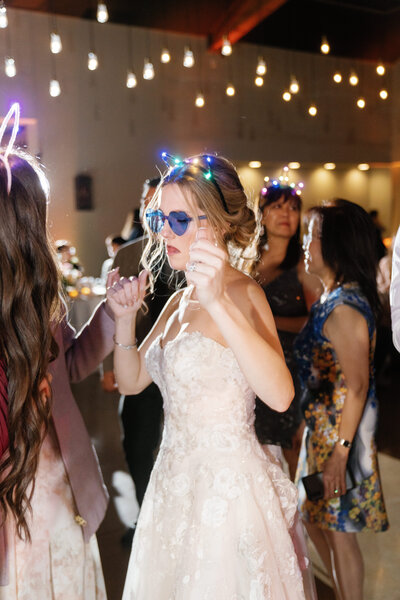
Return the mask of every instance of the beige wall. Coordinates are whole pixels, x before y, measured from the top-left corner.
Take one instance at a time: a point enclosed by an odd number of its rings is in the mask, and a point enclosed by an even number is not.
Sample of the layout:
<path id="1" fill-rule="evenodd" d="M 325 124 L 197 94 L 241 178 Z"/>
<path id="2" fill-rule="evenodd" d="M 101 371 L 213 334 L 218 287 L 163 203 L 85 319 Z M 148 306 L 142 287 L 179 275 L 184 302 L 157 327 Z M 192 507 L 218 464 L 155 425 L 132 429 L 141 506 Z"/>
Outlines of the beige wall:
<path id="1" fill-rule="evenodd" d="M 205 40 L 133 28 L 110 24 L 93 26 L 100 66 L 94 74 L 88 71 L 86 65 L 89 42 L 89 22 L 65 17 L 57 21 L 64 48 L 55 58 L 63 95 L 52 99 L 48 92 L 51 69 L 48 15 L 10 9 L 9 16 L 12 51 L 17 63 L 18 75 L 11 80 L 0 70 L 0 113 L 4 114 L 13 100 L 21 101 L 23 116 L 37 120 L 37 145 L 48 171 L 52 189 L 50 217 L 54 238 L 67 237 L 75 243 L 88 273 L 97 274 L 106 255 L 104 241 L 106 234 L 120 231 L 128 209 L 137 202 L 143 179 L 156 174 L 156 166 L 163 166 L 158 154 L 163 148 L 182 155 L 205 151 L 219 151 L 241 165 L 251 159 L 262 160 L 265 166 L 295 160 L 314 165 L 301 173 L 306 183 L 304 198 L 307 206 L 331 195 L 341 195 L 379 209 L 386 225 L 390 223 L 391 199 L 390 185 L 384 170 L 352 174 L 350 167 L 364 161 L 387 162 L 392 158 L 391 138 L 393 121 L 392 104 L 377 100 L 379 82 L 373 66 L 332 58 L 238 44 L 231 59 L 205 53 Z M 94 178 L 94 211 L 80 212 L 75 211 L 74 176 L 83 171 Z M 361 77 L 360 91 L 367 97 L 368 109 L 360 111 L 354 107 L 356 91 L 345 82 L 338 88 L 331 81 L 333 70 L 339 67 L 346 77 L 354 66 Z M 128 65 L 128 30 L 132 37 L 134 64 L 138 77 L 138 87 L 130 91 L 124 86 Z M 269 67 L 264 87 L 259 89 L 253 83 L 257 55 L 263 53 Z M 280 95 L 294 72 L 302 87 L 298 97 L 287 105 Z M 148 83 L 141 78 L 144 57 L 149 47 L 157 77 Z M 182 66 L 183 47 L 190 42 L 198 59 L 195 68 L 189 71 Z M 322 173 L 316 168 L 326 161 L 347 164 L 346 169 L 339 169 L 333 174 Z M 170 65 L 161 65 L 159 55 L 166 40 L 173 57 Z M 207 97 L 204 109 L 194 108 L 194 96 L 201 86 Z M 313 98 L 319 105 L 319 116 L 313 120 L 305 110 Z M 232 79 L 237 89 L 235 98 L 227 98 L 224 91 L 228 79 Z M 5 31 L 0 29 L 0 58 L 8 52 Z M 393 151 L 400 160 L 400 140 Z M 386 84 L 390 89 L 390 72 Z"/>

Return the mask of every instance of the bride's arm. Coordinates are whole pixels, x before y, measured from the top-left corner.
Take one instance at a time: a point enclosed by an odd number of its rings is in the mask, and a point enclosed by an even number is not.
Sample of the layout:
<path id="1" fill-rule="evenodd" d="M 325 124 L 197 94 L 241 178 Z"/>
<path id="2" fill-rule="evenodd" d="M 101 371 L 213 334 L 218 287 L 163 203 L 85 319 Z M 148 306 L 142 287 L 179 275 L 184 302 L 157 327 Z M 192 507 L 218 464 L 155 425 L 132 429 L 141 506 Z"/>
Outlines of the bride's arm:
<path id="1" fill-rule="evenodd" d="M 115 326 L 114 371 L 119 390 L 122 394 L 131 395 L 138 394 L 148 386 L 152 381 L 146 367 L 144 358 L 147 350 L 155 338 L 163 332 L 166 323 L 179 301 L 178 296 L 179 292 L 171 296 L 153 327 L 138 349 L 136 342 L 136 317 L 144 299 L 146 287 L 146 276 L 143 271 L 138 280 L 134 278 L 133 280 L 122 279 L 119 285 L 110 289 L 107 293 L 109 304 L 114 314 Z"/>
<path id="2" fill-rule="evenodd" d="M 199 302 L 208 312 L 234 354 L 250 386 L 260 399 L 275 410 L 282 412 L 288 408 L 294 396 L 294 389 L 292 379 L 284 359 L 271 310 L 260 286 L 246 276 L 237 276 L 234 282 L 227 287 L 227 275 L 229 271 L 226 253 L 207 240 L 203 239 L 193 244 L 190 257 L 196 264 L 195 270 L 186 272 L 188 284 L 193 283 Z"/>

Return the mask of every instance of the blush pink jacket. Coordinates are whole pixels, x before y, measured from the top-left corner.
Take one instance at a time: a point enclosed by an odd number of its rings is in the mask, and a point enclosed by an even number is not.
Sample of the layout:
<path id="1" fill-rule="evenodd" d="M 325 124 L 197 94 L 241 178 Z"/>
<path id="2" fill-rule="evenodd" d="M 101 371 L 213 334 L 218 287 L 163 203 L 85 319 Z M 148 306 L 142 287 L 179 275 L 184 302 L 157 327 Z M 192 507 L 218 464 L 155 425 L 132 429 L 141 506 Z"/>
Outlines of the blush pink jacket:
<path id="1" fill-rule="evenodd" d="M 72 490 L 77 510 L 77 515 L 83 519 L 82 533 L 86 543 L 97 530 L 104 517 L 108 501 L 108 494 L 101 473 L 96 453 L 93 447 L 82 417 L 71 391 L 70 382 L 77 382 L 82 380 L 96 369 L 99 364 L 113 349 L 114 320 L 106 313 L 104 301 L 95 311 L 91 318 L 78 335 L 64 318 L 54 335 L 59 347 L 59 354 L 56 360 L 49 365 L 49 371 L 52 376 L 53 407 L 52 416 L 61 454 Z M 4 525 L 0 530 L 0 585 L 7 585 L 8 577 L 7 544 Z"/>

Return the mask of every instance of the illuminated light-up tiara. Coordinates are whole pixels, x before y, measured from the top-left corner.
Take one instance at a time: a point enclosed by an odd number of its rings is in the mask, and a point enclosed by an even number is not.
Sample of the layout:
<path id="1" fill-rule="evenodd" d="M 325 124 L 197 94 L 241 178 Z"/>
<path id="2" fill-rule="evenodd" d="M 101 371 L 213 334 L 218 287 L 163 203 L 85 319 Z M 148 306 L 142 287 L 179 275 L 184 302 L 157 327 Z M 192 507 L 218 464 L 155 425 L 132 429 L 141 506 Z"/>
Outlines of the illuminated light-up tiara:
<path id="1" fill-rule="evenodd" d="M 289 175 L 289 167 L 285 166 L 282 173 L 279 177 L 275 177 L 271 179 L 268 177 L 264 177 L 264 185 L 261 191 L 261 194 L 264 198 L 267 194 L 269 189 L 292 188 L 292 194 L 300 196 L 304 187 L 304 183 L 291 181 Z"/>
<path id="2" fill-rule="evenodd" d="M 176 169 L 182 168 L 186 165 L 192 165 L 201 171 L 205 179 L 212 182 L 218 193 L 225 211 L 230 214 L 228 207 L 221 189 L 212 172 L 211 168 L 213 157 L 208 155 L 203 155 L 199 157 L 189 158 L 183 160 L 166 152 L 162 152 L 161 156 L 163 160 L 169 168 L 169 170 L 165 178 L 166 180 L 170 179 Z M 206 168 L 199 164 L 201 158 L 205 159 L 208 167 Z"/>
<path id="3" fill-rule="evenodd" d="M 19 129 L 20 107 L 18 103 L 14 103 L 11 107 L 5 118 L 3 120 L 0 129 L 0 146 L 5 132 L 8 124 L 14 114 L 14 122 L 10 138 L 6 148 L 4 152 L 0 151 L 0 159 L 3 163 L 6 170 L 7 176 L 7 193 L 10 194 L 12 182 L 12 178 L 11 169 L 9 164 L 8 157 L 14 144 Z"/>

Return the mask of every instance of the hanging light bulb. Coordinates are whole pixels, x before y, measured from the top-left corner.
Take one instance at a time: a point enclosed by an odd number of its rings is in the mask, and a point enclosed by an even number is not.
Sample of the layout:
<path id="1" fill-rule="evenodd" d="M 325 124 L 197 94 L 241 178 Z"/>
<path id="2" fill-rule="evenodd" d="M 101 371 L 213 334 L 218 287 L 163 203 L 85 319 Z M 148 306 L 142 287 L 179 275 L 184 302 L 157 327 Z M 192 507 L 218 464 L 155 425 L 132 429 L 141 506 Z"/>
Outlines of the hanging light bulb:
<path id="1" fill-rule="evenodd" d="M 232 46 L 227 36 L 224 36 L 222 45 L 221 50 L 221 54 L 225 56 L 230 56 L 232 53 Z"/>
<path id="2" fill-rule="evenodd" d="M 171 58 L 171 56 L 169 50 L 166 48 L 165 47 L 162 51 L 161 56 L 161 62 L 165 64 L 170 62 Z"/>
<path id="3" fill-rule="evenodd" d="M 356 167 L 361 171 L 366 171 L 370 169 L 370 165 L 367 163 L 361 163 Z"/>
<path id="4" fill-rule="evenodd" d="M 98 59 L 97 55 L 93 52 L 89 52 L 88 55 L 88 69 L 92 71 L 96 70 L 98 67 Z"/>
<path id="5" fill-rule="evenodd" d="M 380 98 L 384 100 L 386 100 L 388 97 L 388 93 L 386 89 L 381 89 L 379 93 Z"/>
<path id="6" fill-rule="evenodd" d="M 184 53 L 183 66 L 187 68 L 192 68 L 194 65 L 195 61 L 193 52 L 189 47 L 185 47 Z"/>
<path id="7" fill-rule="evenodd" d="M 329 54 L 330 50 L 330 46 L 325 35 L 324 37 L 323 35 L 320 48 L 321 53 L 326 54 L 324 55 Z"/>
<path id="8" fill-rule="evenodd" d="M 357 104 L 358 108 L 362 109 L 365 108 L 366 104 L 365 99 L 361 97 L 357 99 Z"/>
<path id="9" fill-rule="evenodd" d="M 145 58 L 144 63 L 143 75 L 143 79 L 147 80 L 151 80 L 154 78 L 155 74 L 154 67 L 150 60 L 147 58 Z"/>
<path id="10" fill-rule="evenodd" d="M 317 106 L 316 108 L 315 104 L 311 104 L 308 110 L 310 116 L 316 116 L 318 111 L 317 110 Z"/>
<path id="11" fill-rule="evenodd" d="M 264 76 L 266 74 L 267 70 L 267 68 L 265 60 L 261 57 L 259 57 L 258 60 L 258 62 L 256 70 L 256 74 L 260 76 Z"/>
<path id="12" fill-rule="evenodd" d="M 383 76 L 385 73 L 385 68 L 383 64 L 379 64 L 376 68 L 376 71 L 378 75 Z"/>
<path id="13" fill-rule="evenodd" d="M 10 57 L 6 57 L 5 60 L 5 73 L 8 77 L 13 78 L 16 74 L 16 67 L 14 58 Z"/>
<path id="14" fill-rule="evenodd" d="M 289 89 L 290 93 L 295 94 L 296 94 L 299 92 L 300 88 L 299 84 L 295 77 L 292 77 Z"/>
<path id="15" fill-rule="evenodd" d="M 328 162 L 324 164 L 324 169 L 327 170 L 334 170 L 336 168 L 336 164 L 332 162 Z"/>
<path id="16" fill-rule="evenodd" d="M 131 89 L 132 88 L 136 87 L 137 83 L 137 79 L 136 76 L 133 71 L 129 70 L 128 70 L 127 74 L 126 83 L 126 87 Z"/>
<path id="17" fill-rule="evenodd" d="M 333 76 L 333 79 L 336 84 L 337 82 L 337 84 L 342 82 L 342 77 L 341 73 L 337 72 L 335 72 Z"/>
<path id="18" fill-rule="evenodd" d="M 50 81 L 49 89 L 49 93 L 51 97 L 58 97 L 61 93 L 61 89 L 59 81 L 55 79 L 54 79 Z"/>
<path id="19" fill-rule="evenodd" d="M 5 5 L 4 0 L 0 0 L 0 28 L 5 29 L 3 28 L 7 28 L 8 24 L 7 10 Z"/>
<path id="20" fill-rule="evenodd" d="M 290 92 L 286 90 L 283 94 L 282 97 L 285 102 L 289 102 L 291 99 L 291 94 Z"/>
<path id="21" fill-rule="evenodd" d="M 235 89 L 233 85 L 231 84 L 229 84 L 226 89 L 226 95 L 227 95 L 231 97 L 235 95 Z"/>
<path id="22" fill-rule="evenodd" d="M 299 162 L 295 161 L 291 162 L 289 162 L 288 165 L 289 169 L 299 169 L 301 165 L 300 164 Z"/>
<path id="23" fill-rule="evenodd" d="M 355 86 L 357 85 L 359 81 L 358 77 L 354 71 L 350 74 L 349 81 L 350 85 Z"/>
<path id="24" fill-rule="evenodd" d="M 198 93 L 195 100 L 195 106 L 198 107 L 204 107 L 205 103 L 204 95 L 202 93 Z"/>
<path id="25" fill-rule="evenodd" d="M 259 76 L 258 75 L 255 79 L 255 84 L 258 88 L 259 87 L 263 86 L 264 81 L 263 77 Z"/>
<path id="26" fill-rule="evenodd" d="M 51 51 L 53 54 L 57 54 L 61 52 L 62 50 L 62 43 L 60 35 L 58 33 L 52 32 L 50 35 L 50 47 Z"/>
<path id="27" fill-rule="evenodd" d="M 100 23 L 105 23 L 108 21 L 109 17 L 108 10 L 106 4 L 102 2 L 99 2 L 97 6 L 97 21 Z"/>

